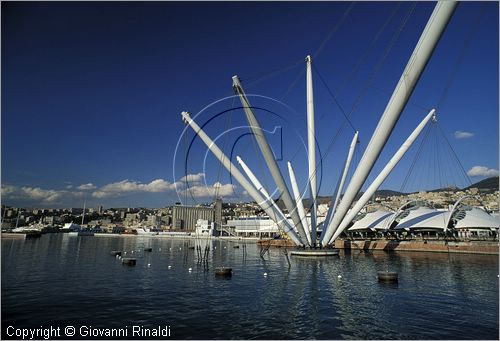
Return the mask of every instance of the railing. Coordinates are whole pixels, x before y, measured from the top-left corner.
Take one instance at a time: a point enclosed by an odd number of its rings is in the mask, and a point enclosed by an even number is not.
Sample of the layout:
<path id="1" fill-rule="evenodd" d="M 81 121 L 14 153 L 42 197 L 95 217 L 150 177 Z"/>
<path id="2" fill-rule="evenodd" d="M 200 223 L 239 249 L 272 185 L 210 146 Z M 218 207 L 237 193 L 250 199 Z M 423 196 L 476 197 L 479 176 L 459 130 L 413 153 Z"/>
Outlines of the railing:
<path id="1" fill-rule="evenodd" d="M 233 231 L 232 232 L 230 228 L 223 226 L 222 225 L 219 229 L 219 230 L 221 233 L 222 236 L 222 232 L 226 232 L 229 236 L 236 236 L 236 235 Z"/>
<path id="2" fill-rule="evenodd" d="M 364 236 L 348 236 L 344 238 L 347 240 L 359 241 L 368 240 L 386 240 L 409 241 L 442 241 L 459 242 L 482 241 L 486 241 L 495 242 L 500 240 L 498 234 L 494 236 L 481 236 L 457 237 L 439 235 L 437 236 L 425 236 L 413 235 L 415 236 L 408 235 L 404 236 L 400 235 L 397 236 L 393 235 L 380 236 L 380 235 L 369 234 Z"/>

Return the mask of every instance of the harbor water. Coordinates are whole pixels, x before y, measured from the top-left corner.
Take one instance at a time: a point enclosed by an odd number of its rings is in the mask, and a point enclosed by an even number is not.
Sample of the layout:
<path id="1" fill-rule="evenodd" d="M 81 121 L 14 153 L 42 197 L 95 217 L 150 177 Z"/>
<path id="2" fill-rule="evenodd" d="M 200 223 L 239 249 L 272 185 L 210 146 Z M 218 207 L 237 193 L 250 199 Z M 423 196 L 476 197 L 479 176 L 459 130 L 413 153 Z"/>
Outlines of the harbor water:
<path id="1" fill-rule="evenodd" d="M 45 234 L 41 238 L 21 240 L 2 239 L 2 339 L 8 339 L 7 328 L 74 327 L 78 330 L 83 326 L 99 331 L 136 326 L 150 328 L 169 327 L 170 339 L 499 339 L 499 256 L 415 252 L 341 251 L 339 256 L 320 258 L 305 258 L 290 256 L 290 267 L 283 249 L 273 248 L 260 257 L 260 247 L 253 242 L 149 237 L 78 237 L 65 234 Z M 377 281 L 377 272 L 386 270 L 398 272 L 398 283 L 382 283 Z M 137 258 L 136 266 L 124 266 L 119 258 L 110 254 L 111 250 L 121 250 L 122 256 Z M 214 276 L 215 267 L 230 267 L 233 271 L 231 277 Z M 89 338 L 77 333 L 76 338 Z M 132 338 L 130 334 L 117 338 Z M 92 336 L 96 339 L 107 339 L 101 336 Z"/>

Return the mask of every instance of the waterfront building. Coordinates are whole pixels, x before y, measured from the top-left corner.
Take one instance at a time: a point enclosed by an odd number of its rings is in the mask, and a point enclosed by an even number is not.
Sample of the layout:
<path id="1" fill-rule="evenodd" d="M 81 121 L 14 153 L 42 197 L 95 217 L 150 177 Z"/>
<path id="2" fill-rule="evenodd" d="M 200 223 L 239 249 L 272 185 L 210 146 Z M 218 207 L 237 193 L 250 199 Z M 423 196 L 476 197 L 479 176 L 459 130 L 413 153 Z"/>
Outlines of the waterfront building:
<path id="1" fill-rule="evenodd" d="M 208 220 L 202 219 L 198 219 L 195 228 L 195 236 L 198 237 L 203 237 L 207 238 L 211 237 L 215 235 L 215 225 L 213 221 L 212 222 Z"/>
<path id="2" fill-rule="evenodd" d="M 353 224 L 348 230 L 348 235 L 359 235 L 364 236 L 373 235 L 373 232 L 381 232 L 386 233 L 395 232 L 402 235 L 422 236 L 424 232 L 428 236 L 437 236 L 449 233 L 461 238 L 481 237 L 497 238 L 500 221 L 498 215 L 489 214 L 484 208 L 465 205 L 461 202 L 468 197 L 461 197 L 454 205 L 450 205 L 447 209 L 437 209 L 429 207 L 427 203 L 419 201 L 411 201 L 406 203 L 395 213 L 378 209 L 374 212 L 359 214 L 354 220 Z"/>
<path id="3" fill-rule="evenodd" d="M 77 215 L 82 214 L 84 210 L 82 209 L 84 208 L 72 208 L 69 210 L 72 215 Z"/>
<path id="4" fill-rule="evenodd" d="M 156 227 L 160 225 L 161 223 L 161 217 L 153 214 L 149 215 L 148 214 L 146 221 L 147 225 L 150 226 Z"/>
<path id="5" fill-rule="evenodd" d="M 277 224 L 269 216 L 251 216 L 247 217 L 234 218 L 227 221 L 226 227 L 229 229 L 229 233 L 241 237 L 258 237 L 260 238 L 271 237 L 278 234 L 282 234 Z M 317 215 L 317 223 L 322 226 L 326 216 Z M 311 217 L 309 213 L 306 218 L 307 223 L 310 227 L 311 221 Z M 290 224 L 293 224 L 292 219 L 287 215 L 287 219 Z M 320 228 L 317 232 L 321 232 Z"/>
<path id="6" fill-rule="evenodd" d="M 278 227 L 274 221 L 268 217 L 262 217 L 254 216 L 252 217 L 243 217 L 236 219 L 232 219 L 227 221 L 227 226 L 233 235 L 244 237 L 270 237 L 275 234 L 279 233 Z"/>
<path id="7" fill-rule="evenodd" d="M 54 225 L 56 222 L 56 217 L 54 216 L 45 216 L 44 218 L 43 216 L 42 222 L 49 225 Z"/>
<path id="8" fill-rule="evenodd" d="M 217 203 L 217 200 L 214 205 L 208 207 L 202 206 L 193 206 L 177 205 L 173 206 L 172 211 L 172 228 L 176 230 L 195 231 L 196 224 L 199 218 L 213 222 L 215 222 L 217 217 L 221 222 L 222 218 L 222 202 Z"/>
<path id="9" fill-rule="evenodd" d="M 459 236 L 463 237 L 480 236 L 490 236 L 493 234 L 497 237 L 500 223 L 499 217 L 494 217 L 483 210 L 475 207 L 466 206 L 462 206 L 454 213 L 453 218 L 455 221 L 455 228 L 458 232 Z"/>
<path id="10" fill-rule="evenodd" d="M 214 203 L 214 219 L 215 227 L 216 229 L 220 229 L 222 226 L 222 199 L 218 198 L 217 198 Z"/>

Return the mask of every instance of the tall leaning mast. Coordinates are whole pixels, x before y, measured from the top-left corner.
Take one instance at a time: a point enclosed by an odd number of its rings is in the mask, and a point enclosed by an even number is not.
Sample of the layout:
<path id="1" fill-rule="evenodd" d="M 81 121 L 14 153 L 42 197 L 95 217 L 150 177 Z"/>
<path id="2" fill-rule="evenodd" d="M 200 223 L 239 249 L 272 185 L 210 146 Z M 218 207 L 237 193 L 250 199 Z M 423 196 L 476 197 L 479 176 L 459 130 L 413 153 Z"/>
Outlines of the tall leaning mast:
<path id="1" fill-rule="evenodd" d="M 268 142 L 260 125 L 254 114 L 249 101 L 245 94 L 240 82 L 238 76 L 233 76 L 233 89 L 239 97 L 241 102 L 250 128 L 259 147 L 270 172 L 278 188 L 279 188 L 281 197 L 290 215 L 302 242 L 308 245 L 308 238 L 305 237 L 307 232 L 303 226 L 295 205 L 273 154 Z"/>
<path id="2" fill-rule="evenodd" d="M 306 64 L 306 90 L 307 112 L 307 123 L 308 145 L 308 171 L 309 179 L 308 179 L 310 199 L 311 229 L 310 233 L 311 247 L 315 247 L 316 243 L 317 235 L 316 231 L 317 227 L 317 191 L 316 164 L 315 131 L 314 108 L 313 93 L 312 70 L 312 60 L 310 54 L 305 58 Z"/>

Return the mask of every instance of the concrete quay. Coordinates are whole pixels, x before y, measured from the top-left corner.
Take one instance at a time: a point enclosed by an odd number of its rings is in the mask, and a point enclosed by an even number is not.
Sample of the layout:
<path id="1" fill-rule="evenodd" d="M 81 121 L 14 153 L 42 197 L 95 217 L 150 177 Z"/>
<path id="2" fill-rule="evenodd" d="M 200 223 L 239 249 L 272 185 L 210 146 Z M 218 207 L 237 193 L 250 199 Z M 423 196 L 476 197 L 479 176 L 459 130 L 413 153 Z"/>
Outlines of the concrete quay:
<path id="1" fill-rule="evenodd" d="M 354 240 L 338 239 L 335 243 L 335 249 L 367 250 L 368 251 L 374 250 L 383 251 L 407 251 L 430 252 L 453 253 L 485 254 L 490 255 L 499 255 L 499 245 L 498 241 L 464 241 L 430 240 L 388 240 L 384 239 L 362 240 Z M 278 240 L 260 239 L 257 243 L 262 246 L 279 247 L 285 247 L 294 248 L 293 243 L 289 240 L 280 239 Z"/>
<path id="2" fill-rule="evenodd" d="M 438 240 L 386 240 L 382 239 L 366 240 L 351 240 L 339 239 L 335 241 L 335 248 L 343 249 L 362 250 L 398 251 L 440 252 L 449 253 L 461 253 L 480 254 L 499 255 L 499 245 L 498 241 L 460 241 Z"/>

